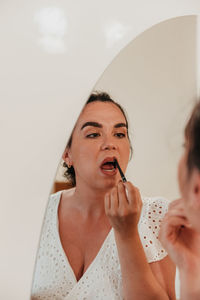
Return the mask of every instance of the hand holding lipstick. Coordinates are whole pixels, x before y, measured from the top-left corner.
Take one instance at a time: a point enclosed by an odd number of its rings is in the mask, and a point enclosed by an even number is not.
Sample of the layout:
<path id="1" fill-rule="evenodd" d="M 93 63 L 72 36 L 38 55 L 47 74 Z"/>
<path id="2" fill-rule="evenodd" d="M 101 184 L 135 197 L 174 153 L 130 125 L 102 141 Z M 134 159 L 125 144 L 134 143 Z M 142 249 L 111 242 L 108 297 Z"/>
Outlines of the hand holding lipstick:
<path id="1" fill-rule="evenodd" d="M 105 212 L 109 219 L 110 223 L 114 230 L 125 238 L 131 237 L 137 230 L 137 225 L 139 221 L 140 216 L 142 207 L 142 202 L 139 190 L 135 187 L 129 182 L 119 182 L 110 192 L 106 194 L 105 199 Z M 126 192 L 127 189 L 127 194 Z"/>

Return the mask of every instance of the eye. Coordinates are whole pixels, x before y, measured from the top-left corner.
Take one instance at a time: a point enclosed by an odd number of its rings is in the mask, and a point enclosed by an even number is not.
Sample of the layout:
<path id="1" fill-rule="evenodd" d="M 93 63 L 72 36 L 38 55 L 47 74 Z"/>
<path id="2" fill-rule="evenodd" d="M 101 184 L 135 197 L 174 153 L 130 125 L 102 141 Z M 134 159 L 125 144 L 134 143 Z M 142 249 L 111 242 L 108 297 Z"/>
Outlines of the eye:
<path id="1" fill-rule="evenodd" d="M 115 136 L 119 138 L 123 138 L 127 136 L 126 135 L 125 133 L 115 133 Z"/>
<path id="2" fill-rule="evenodd" d="M 96 138 L 100 136 L 100 134 L 98 133 L 89 133 L 91 134 L 87 134 L 86 137 L 87 138 Z"/>

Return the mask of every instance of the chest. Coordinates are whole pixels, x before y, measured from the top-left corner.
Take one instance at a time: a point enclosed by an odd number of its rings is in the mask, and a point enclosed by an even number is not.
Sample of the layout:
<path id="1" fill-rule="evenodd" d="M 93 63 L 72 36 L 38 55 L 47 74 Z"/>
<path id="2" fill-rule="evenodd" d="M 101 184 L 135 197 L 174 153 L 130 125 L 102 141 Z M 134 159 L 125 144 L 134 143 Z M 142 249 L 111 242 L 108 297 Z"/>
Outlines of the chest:
<path id="1" fill-rule="evenodd" d="M 60 239 L 63 249 L 76 278 L 78 281 L 86 271 L 97 255 L 107 236 L 110 230 L 110 226 L 107 224 L 87 222 L 86 224 L 81 224 L 77 222 L 73 222 L 70 220 L 63 219 L 62 216 L 59 221 L 59 231 Z"/>

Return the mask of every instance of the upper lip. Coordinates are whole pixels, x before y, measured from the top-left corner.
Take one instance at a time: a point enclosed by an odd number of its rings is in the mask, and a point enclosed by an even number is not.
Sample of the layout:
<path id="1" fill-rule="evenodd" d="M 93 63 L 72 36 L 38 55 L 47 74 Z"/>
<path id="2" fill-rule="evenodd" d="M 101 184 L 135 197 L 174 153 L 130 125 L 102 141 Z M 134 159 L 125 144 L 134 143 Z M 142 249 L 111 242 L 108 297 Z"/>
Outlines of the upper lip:
<path id="1" fill-rule="evenodd" d="M 115 159 L 117 158 L 113 156 L 111 157 L 107 157 L 101 162 L 100 166 L 101 166 L 106 163 L 108 162 L 112 162 L 113 164 L 114 160 Z"/>

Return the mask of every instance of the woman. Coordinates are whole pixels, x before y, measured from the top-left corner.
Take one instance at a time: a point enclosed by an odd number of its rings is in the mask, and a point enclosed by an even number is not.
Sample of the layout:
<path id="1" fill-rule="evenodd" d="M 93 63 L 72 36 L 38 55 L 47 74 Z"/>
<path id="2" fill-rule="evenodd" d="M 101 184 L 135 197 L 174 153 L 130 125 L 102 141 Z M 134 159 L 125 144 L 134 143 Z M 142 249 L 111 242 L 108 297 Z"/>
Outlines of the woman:
<path id="1" fill-rule="evenodd" d="M 92 94 L 81 112 L 64 153 L 63 158 L 68 167 L 68 171 L 75 186 L 74 188 L 56 193 L 50 197 L 42 232 L 35 270 L 32 293 L 32 299 L 100 299 L 104 300 L 121 299 L 147 299 L 160 300 L 175 299 L 174 290 L 174 279 L 175 271 L 173 265 L 157 239 L 159 224 L 167 208 L 166 201 L 160 198 L 150 199 L 143 199 L 143 209 L 139 190 L 129 182 L 122 183 L 121 178 L 114 162 L 116 158 L 124 173 L 130 157 L 131 147 L 128 132 L 128 123 L 124 112 L 120 105 L 115 102 L 105 93 Z"/>
<path id="2" fill-rule="evenodd" d="M 191 116 L 185 128 L 185 148 L 184 153 L 179 163 L 178 174 L 179 187 L 182 198 L 174 201 L 171 204 L 168 212 L 163 220 L 160 235 L 160 239 L 174 262 L 178 266 L 180 273 L 181 293 L 181 300 L 191 299 L 193 300 L 200 299 L 200 102 L 198 102 L 194 108 Z"/>

